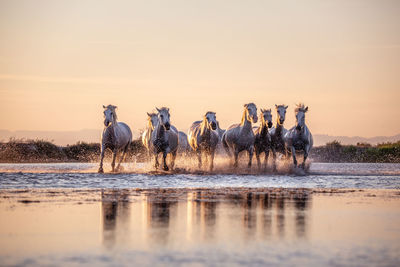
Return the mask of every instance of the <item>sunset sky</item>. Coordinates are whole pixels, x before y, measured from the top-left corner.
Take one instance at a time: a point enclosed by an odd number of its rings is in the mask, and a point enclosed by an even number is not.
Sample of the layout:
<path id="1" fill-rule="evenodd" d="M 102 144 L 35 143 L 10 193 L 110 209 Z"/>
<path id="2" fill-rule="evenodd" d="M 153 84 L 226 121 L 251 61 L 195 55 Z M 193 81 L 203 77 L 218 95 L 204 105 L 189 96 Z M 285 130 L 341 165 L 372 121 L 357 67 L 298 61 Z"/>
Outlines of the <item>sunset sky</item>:
<path id="1" fill-rule="evenodd" d="M 241 120 L 244 103 L 253 102 L 260 108 L 269 108 L 282 103 L 289 105 L 286 127 L 294 125 L 294 105 L 301 101 L 310 107 L 305 120 L 313 133 L 337 135 L 359 136 L 394 135 L 400 132 L 400 1 L 369 0 L 299 1 L 219 1 L 174 1 L 53 1 L 12 1 L 0 1 L 0 129 L 21 130 L 68 131 L 86 129 L 101 129 L 103 125 L 102 105 L 113 104 L 118 106 L 118 119 L 127 123 L 136 131 L 145 127 L 146 113 L 158 106 L 170 106 L 172 123 L 185 131 L 208 110 L 215 111 L 223 129 Z"/>

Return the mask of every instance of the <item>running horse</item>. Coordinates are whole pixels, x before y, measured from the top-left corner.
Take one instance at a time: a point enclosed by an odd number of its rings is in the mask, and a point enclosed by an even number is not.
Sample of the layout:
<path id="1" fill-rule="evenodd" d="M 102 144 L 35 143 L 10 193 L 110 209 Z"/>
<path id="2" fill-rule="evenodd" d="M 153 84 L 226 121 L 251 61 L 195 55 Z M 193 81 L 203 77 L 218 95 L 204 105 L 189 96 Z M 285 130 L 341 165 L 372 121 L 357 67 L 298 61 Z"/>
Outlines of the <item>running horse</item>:
<path id="1" fill-rule="evenodd" d="M 222 143 L 228 155 L 231 156 L 231 151 L 233 151 L 234 157 L 234 162 L 233 166 L 236 168 L 238 165 L 238 156 L 240 152 L 246 150 L 249 156 L 248 167 L 250 168 L 252 164 L 252 159 L 254 151 L 254 144 L 255 138 L 252 127 L 252 123 L 256 123 L 258 119 L 257 114 L 257 108 L 254 103 L 244 104 L 244 109 L 242 117 L 241 123 L 232 125 L 226 130 L 222 137 Z"/>
<path id="2" fill-rule="evenodd" d="M 158 122 L 154 129 L 152 133 L 151 141 L 153 146 L 153 154 L 155 158 L 155 163 L 154 167 L 157 169 L 159 165 L 158 158 L 159 153 L 163 153 L 163 170 L 168 171 L 169 168 L 166 162 L 166 158 L 169 153 L 172 157 L 171 162 L 171 169 L 173 169 L 177 152 L 178 144 L 178 132 L 176 128 L 170 124 L 170 116 L 169 109 L 165 107 L 162 108 L 157 110 Z"/>
<path id="3" fill-rule="evenodd" d="M 188 141 L 191 148 L 197 153 L 198 159 L 198 165 L 200 169 L 202 166 L 202 153 L 205 153 L 206 157 L 210 157 L 210 170 L 213 170 L 213 166 L 215 151 L 219 141 L 219 137 L 217 132 L 215 131 L 217 128 L 216 113 L 208 111 L 203 117 L 203 120 L 194 122 L 189 130 L 188 135 Z"/>
<path id="4" fill-rule="evenodd" d="M 105 151 L 108 147 L 113 153 L 112 162 L 111 164 L 112 168 L 112 172 L 119 170 L 121 162 L 124 160 L 127 151 L 132 141 L 132 133 L 128 125 L 122 122 L 118 122 L 116 112 L 117 106 L 112 105 L 104 106 L 103 104 L 105 118 L 104 123 L 105 127 L 102 134 L 101 157 L 100 162 L 100 166 L 98 170 L 99 173 L 103 173 L 103 162 Z M 117 153 L 120 151 L 124 151 L 117 166 L 115 169 L 115 164 Z"/>
<path id="5" fill-rule="evenodd" d="M 303 162 L 300 167 L 304 169 L 306 160 L 313 145 L 313 138 L 311 133 L 309 129 L 305 123 L 305 114 L 308 110 L 308 106 L 306 107 L 301 103 L 296 106 L 295 112 L 296 120 L 296 125 L 288 131 L 285 135 L 285 141 L 287 150 L 292 154 L 294 166 L 297 167 L 297 163 L 296 154 L 297 151 L 302 151 L 304 156 Z"/>

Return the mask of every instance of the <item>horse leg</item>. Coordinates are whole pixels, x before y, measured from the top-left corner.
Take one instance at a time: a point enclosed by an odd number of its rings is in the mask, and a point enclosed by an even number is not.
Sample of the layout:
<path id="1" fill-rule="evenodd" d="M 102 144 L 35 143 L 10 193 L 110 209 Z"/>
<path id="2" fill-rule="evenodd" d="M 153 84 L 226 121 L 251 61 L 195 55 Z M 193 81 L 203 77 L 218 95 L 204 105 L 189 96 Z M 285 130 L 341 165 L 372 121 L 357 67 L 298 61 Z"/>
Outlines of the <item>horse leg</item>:
<path id="1" fill-rule="evenodd" d="M 118 171 L 120 168 L 121 163 L 124 161 L 126 154 L 127 151 L 130 144 L 127 144 L 124 149 L 123 152 L 123 153 L 117 166 L 116 170 Z"/>
<path id="2" fill-rule="evenodd" d="M 308 147 L 310 147 L 309 144 L 307 144 L 304 149 L 304 157 L 303 161 L 301 165 L 302 168 L 305 169 L 305 163 L 309 153 L 310 148 Z"/>
<path id="3" fill-rule="evenodd" d="M 166 162 L 167 154 L 168 154 L 165 150 L 163 153 L 163 169 L 164 171 L 168 171 L 169 169 Z"/>
<path id="4" fill-rule="evenodd" d="M 261 165 L 260 156 L 261 152 L 259 148 L 256 148 L 255 150 L 255 154 L 257 162 L 258 169 L 262 168 L 261 167 Z"/>
<path id="5" fill-rule="evenodd" d="M 177 150 L 176 150 L 173 152 L 172 153 L 171 167 L 171 171 L 174 167 L 175 161 L 177 153 Z"/>
<path id="6" fill-rule="evenodd" d="M 231 158 L 231 155 L 230 150 L 225 138 L 226 138 L 224 134 L 222 140 L 222 144 L 229 158 L 230 156 Z"/>
<path id="7" fill-rule="evenodd" d="M 212 171 L 214 166 L 214 159 L 215 153 L 215 149 L 212 149 L 210 152 L 210 171 Z"/>
<path id="8" fill-rule="evenodd" d="M 202 157 L 201 153 L 202 154 L 200 149 L 198 148 L 196 152 L 197 152 L 198 162 L 198 168 L 201 169 L 202 165 Z"/>
<path id="9" fill-rule="evenodd" d="M 265 149 L 264 154 L 265 152 L 264 170 L 265 169 L 267 169 L 268 163 L 269 153 L 269 149 Z"/>
<path id="10" fill-rule="evenodd" d="M 276 164 L 276 148 L 274 148 L 272 149 L 273 155 L 273 172 L 276 172 L 277 171 Z"/>
<path id="11" fill-rule="evenodd" d="M 249 150 L 248 151 L 249 157 L 248 168 L 251 168 L 252 164 L 252 160 L 254 151 L 254 146 L 251 146 Z"/>
<path id="12" fill-rule="evenodd" d="M 98 171 L 98 173 L 104 173 L 103 166 L 103 162 L 105 151 L 105 147 L 102 143 L 101 150 L 101 154 L 100 165 Z"/>
<path id="13" fill-rule="evenodd" d="M 112 172 L 116 171 L 115 170 L 115 164 L 117 152 L 117 149 L 114 149 L 113 154 L 112 163 L 111 164 L 112 168 Z"/>
<path id="14" fill-rule="evenodd" d="M 233 164 L 234 168 L 236 168 L 238 167 L 238 157 L 239 151 L 236 147 L 234 153 L 234 166 Z"/>
<path id="15" fill-rule="evenodd" d="M 159 166 L 158 157 L 158 152 L 156 152 L 154 156 L 155 156 L 155 163 L 154 166 L 156 170 Z"/>
<path id="16" fill-rule="evenodd" d="M 293 159 L 294 167 L 297 167 L 297 162 L 295 150 L 294 146 L 291 146 L 291 151 Z"/>

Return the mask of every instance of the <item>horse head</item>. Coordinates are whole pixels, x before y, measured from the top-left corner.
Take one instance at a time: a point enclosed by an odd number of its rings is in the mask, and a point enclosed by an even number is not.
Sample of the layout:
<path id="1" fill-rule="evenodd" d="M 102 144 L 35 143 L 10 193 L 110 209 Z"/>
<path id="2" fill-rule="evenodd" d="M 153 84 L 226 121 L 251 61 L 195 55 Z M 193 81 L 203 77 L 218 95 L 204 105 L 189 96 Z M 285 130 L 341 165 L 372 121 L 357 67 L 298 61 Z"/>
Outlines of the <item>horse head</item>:
<path id="1" fill-rule="evenodd" d="M 160 124 L 160 125 L 164 126 L 166 130 L 169 130 L 171 125 L 170 124 L 170 117 L 169 108 L 163 107 L 160 109 L 156 108 L 158 113 L 158 120 Z"/>
<path id="2" fill-rule="evenodd" d="M 244 105 L 246 113 L 246 116 L 247 120 L 253 122 L 251 123 L 256 123 L 258 121 L 257 112 L 257 108 L 255 104 L 253 103 L 249 103 Z"/>
<path id="3" fill-rule="evenodd" d="M 306 108 L 304 104 L 301 103 L 297 105 L 295 109 L 296 123 L 296 130 L 300 131 L 304 128 L 305 124 L 305 114 L 308 110 L 308 105 Z"/>
<path id="4" fill-rule="evenodd" d="M 103 113 L 105 118 L 104 123 L 105 126 L 108 127 L 110 123 L 114 122 L 118 119 L 117 118 L 116 112 L 117 106 L 112 105 L 104 106 L 103 104 L 103 108 L 105 109 Z"/>
<path id="5" fill-rule="evenodd" d="M 148 113 L 147 111 L 149 126 L 152 129 L 154 129 L 158 122 L 158 118 L 157 113 Z"/>
<path id="6" fill-rule="evenodd" d="M 215 112 L 208 111 L 210 112 L 208 112 L 204 115 L 204 119 L 206 122 L 208 127 L 212 129 L 212 130 L 216 130 L 217 129 L 217 125 L 216 114 Z"/>
<path id="7" fill-rule="evenodd" d="M 279 125 L 283 125 L 283 124 L 285 120 L 286 112 L 286 108 L 287 110 L 288 106 L 282 105 L 275 105 L 275 106 L 277 113 L 277 121 Z"/>
<path id="8" fill-rule="evenodd" d="M 272 121 L 272 116 L 271 109 L 261 109 L 261 113 L 260 115 L 263 122 L 263 123 L 267 124 L 268 128 L 271 128 L 273 124 Z"/>

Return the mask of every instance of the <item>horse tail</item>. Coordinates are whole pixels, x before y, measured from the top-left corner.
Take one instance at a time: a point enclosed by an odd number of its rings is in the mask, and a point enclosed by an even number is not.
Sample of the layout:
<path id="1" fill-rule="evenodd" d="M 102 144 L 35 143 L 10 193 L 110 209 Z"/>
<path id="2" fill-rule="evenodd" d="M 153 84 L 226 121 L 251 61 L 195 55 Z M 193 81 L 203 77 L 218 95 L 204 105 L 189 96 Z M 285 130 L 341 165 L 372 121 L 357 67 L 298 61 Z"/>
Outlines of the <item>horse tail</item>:
<path id="1" fill-rule="evenodd" d="M 222 143 L 225 150 L 229 157 L 231 157 L 231 153 L 230 152 L 229 147 L 226 140 L 226 131 L 222 136 Z"/>

